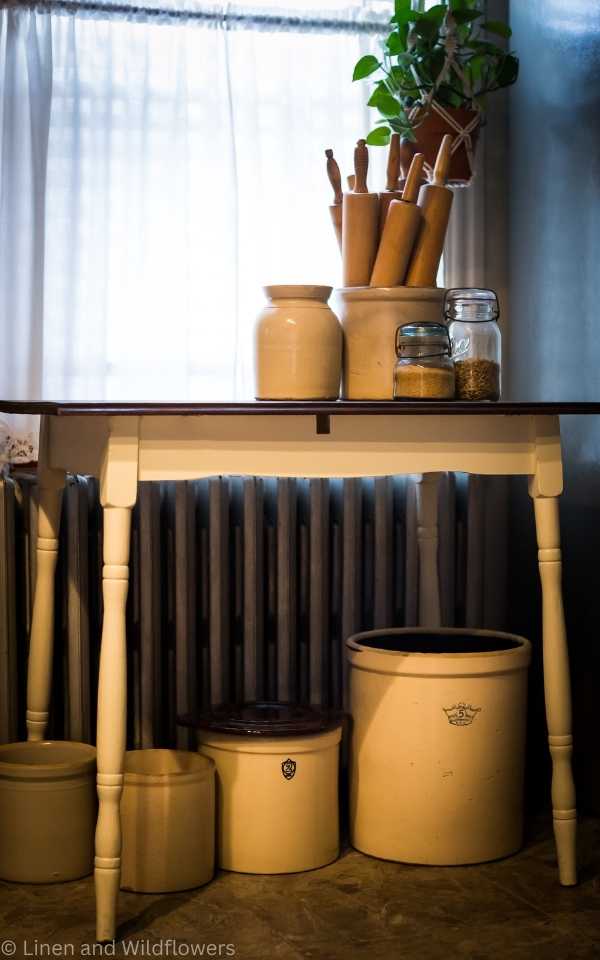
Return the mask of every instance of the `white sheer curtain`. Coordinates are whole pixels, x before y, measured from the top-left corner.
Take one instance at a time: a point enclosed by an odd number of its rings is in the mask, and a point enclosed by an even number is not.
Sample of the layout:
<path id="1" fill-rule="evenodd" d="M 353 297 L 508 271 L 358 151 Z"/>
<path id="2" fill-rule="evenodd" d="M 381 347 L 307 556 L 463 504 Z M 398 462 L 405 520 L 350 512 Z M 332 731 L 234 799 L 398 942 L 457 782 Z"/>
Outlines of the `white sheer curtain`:
<path id="1" fill-rule="evenodd" d="M 369 129 L 364 86 L 350 82 L 354 61 L 377 41 L 366 21 L 376 21 L 383 4 L 327 0 L 286 11 L 264 0 L 260 10 L 172 0 L 143 6 L 122 0 L 110 14 L 93 4 L 64 1 L 60 4 L 7 4 L 0 14 L 0 320 L 4 348 L 0 355 L 0 397 L 12 400 L 221 400 L 252 397 L 252 325 L 262 300 L 261 284 L 277 282 L 339 283 L 339 259 L 328 217 L 330 190 L 325 176 L 324 148 L 333 147 L 344 172 L 349 172 L 354 142 Z M 13 460 L 35 456 L 35 424 L 12 420 L 2 425 L 4 445 Z M 373 165 L 382 171 L 384 158 L 381 150 Z"/>

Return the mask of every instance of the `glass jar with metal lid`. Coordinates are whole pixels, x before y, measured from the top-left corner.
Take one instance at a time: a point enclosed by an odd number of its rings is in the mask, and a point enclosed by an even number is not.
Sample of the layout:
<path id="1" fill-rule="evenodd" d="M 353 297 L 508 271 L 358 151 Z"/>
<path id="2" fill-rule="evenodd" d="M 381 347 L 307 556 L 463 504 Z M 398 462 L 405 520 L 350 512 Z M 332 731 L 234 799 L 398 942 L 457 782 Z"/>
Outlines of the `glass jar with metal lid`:
<path id="1" fill-rule="evenodd" d="M 452 345 L 452 356 L 455 364 L 456 390 L 457 399 L 476 401 L 496 401 L 500 399 L 501 387 L 501 333 L 497 322 L 499 314 L 498 298 L 493 290 L 474 288 L 459 288 L 448 290 L 445 297 L 444 312 Z"/>
<path id="2" fill-rule="evenodd" d="M 413 323 L 400 326 L 397 330 L 395 343 L 397 359 L 394 371 L 394 399 L 453 399 L 455 394 L 455 381 L 450 342 L 447 329 L 443 324 L 431 323 Z"/>

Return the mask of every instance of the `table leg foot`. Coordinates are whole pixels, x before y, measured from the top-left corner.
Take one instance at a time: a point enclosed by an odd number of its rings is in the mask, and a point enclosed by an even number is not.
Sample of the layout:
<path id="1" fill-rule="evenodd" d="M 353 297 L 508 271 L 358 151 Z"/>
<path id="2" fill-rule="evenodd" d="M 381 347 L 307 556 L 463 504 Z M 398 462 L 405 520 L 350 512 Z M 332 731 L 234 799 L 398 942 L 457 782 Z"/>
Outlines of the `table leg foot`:
<path id="1" fill-rule="evenodd" d="M 573 886 L 577 884 L 576 839 L 577 826 L 576 811 L 558 811 L 554 810 L 553 824 L 559 871 L 559 881 L 562 886 Z"/>
<path id="2" fill-rule="evenodd" d="M 96 938 L 99 943 L 114 941 L 116 932 L 116 911 L 120 879 L 120 859 L 117 867 L 109 867 L 98 864 L 98 857 L 94 873 L 94 878 L 96 897 Z"/>

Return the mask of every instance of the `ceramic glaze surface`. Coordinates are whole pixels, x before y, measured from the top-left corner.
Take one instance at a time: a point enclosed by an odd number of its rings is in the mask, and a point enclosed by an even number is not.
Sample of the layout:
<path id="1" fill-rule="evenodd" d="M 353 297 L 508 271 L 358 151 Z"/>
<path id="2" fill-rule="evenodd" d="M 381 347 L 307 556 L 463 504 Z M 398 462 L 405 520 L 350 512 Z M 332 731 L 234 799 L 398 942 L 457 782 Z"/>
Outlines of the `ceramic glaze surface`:
<path id="1" fill-rule="evenodd" d="M 338 319 L 327 303 L 332 288 L 313 286 L 274 286 L 265 288 L 269 301 L 258 318 L 255 330 L 255 395 L 257 399 L 335 399 L 339 396 L 342 355 L 342 333 Z"/>
<path id="2" fill-rule="evenodd" d="M 200 730 L 198 736 L 200 753 L 213 759 L 216 765 L 218 788 L 218 864 L 224 869 L 242 872 L 264 874 L 289 873 L 315 869 L 335 860 L 339 854 L 338 765 L 341 727 L 322 734 L 292 738 L 262 738 L 240 737 Z"/>
<path id="3" fill-rule="evenodd" d="M 460 631 L 422 630 L 425 653 L 418 652 L 419 630 L 389 630 L 393 644 L 377 650 L 377 630 L 348 639 L 346 647 L 350 666 L 350 707 L 353 719 L 351 750 L 350 825 L 352 845 L 363 852 L 381 858 L 413 863 L 447 865 L 482 862 L 512 854 L 521 847 L 523 826 L 523 787 L 527 678 L 530 648 L 528 641 L 513 637 L 514 645 L 502 650 L 507 635 L 497 634 L 499 649 L 491 651 L 487 632 L 469 632 L 468 645 L 477 650 L 477 636 L 483 636 L 482 653 L 454 653 L 451 646 Z M 451 640 L 448 652 L 432 652 L 431 637 L 442 645 L 448 636 Z M 402 646 L 402 636 L 411 637 L 407 653 Z M 376 647 L 363 646 L 362 639 Z"/>
<path id="4" fill-rule="evenodd" d="M 94 835 L 97 807 L 95 791 L 96 749 L 85 743 L 67 742 L 35 741 L 0 746 L 0 878 L 4 880 L 31 883 L 52 883 L 78 879 L 91 873 L 93 865 Z"/>
<path id="5" fill-rule="evenodd" d="M 394 399 L 395 338 L 398 326 L 410 323 L 439 323 L 443 321 L 443 305 L 445 290 L 436 288 L 410 289 L 406 287 L 385 288 L 349 288 L 338 291 L 341 307 L 340 318 L 344 334 L 344 353 L 342 395 L 344 399 Z"/>
<path id="6" fill-rule="evenodd" d="M 121 802 L 121 813 L 123 837 L 121 888 L 141 892 L 171 892 L 198 887 L 210 881 L 214 873 L 215 803 L 215 780 L 214 765 L 211 760 L 186 751 L 151 749 L 126 752 L 124 786 Z"/>

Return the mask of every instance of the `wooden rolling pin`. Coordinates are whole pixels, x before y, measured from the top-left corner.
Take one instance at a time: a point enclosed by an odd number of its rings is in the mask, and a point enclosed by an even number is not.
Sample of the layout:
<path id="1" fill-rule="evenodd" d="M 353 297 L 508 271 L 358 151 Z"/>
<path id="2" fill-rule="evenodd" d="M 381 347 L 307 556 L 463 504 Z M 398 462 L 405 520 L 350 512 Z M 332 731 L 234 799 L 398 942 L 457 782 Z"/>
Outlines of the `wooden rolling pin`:
<path id="1" fill-rule="evenodd" d="M 402 197 L 402 192 L 397 189 L 398 180 L 400 171 L 400 138 L 399 134 L 394 133 L 391 138 L 389 150 L 386 177 L 386 187 L 385 191 L 379 194 L 379 235 L 382 236 L 389 207 L 393 200 L 400 200 Z"/>
<path id="2" fill-rule="evenodd" d="M 411 258 L 405 284 L 410 287 L 435 287 L 439 264 L 443 249 L 453 197 L 452 191 L 445 185 L 451 156 L 451 147 L 453 139 L 451 135 L 445 135 L 439 149 L 434 168 L 432 182 L 422 187 L 419 192 L 418 203 L 422 213 L 422 220 Z"/>
<path id="3" fill-rule="evenodd" d="M 359 140 L 354 153 L 355 184 L 353 192 L 345 193 L 343 197 L 342 235 L 343 282 L 345 287 L 368 286 L 377 249 L 378 233 L 379 198 L 377 193 L 369 193 L 367 188 L 368 152 L 365 140 Z"/>
<path id="4" fill-rule="evenodd" d="M 419 153 L 414 155 L 406 180 L 402 200 L 393 200 L 390 204 L 370 282 L 371 287 L 392 287 L 403 283 L 407 268 L 421 221 L 421 211 L 416 202 L 423 169 L 424 155 Z"/>
<path id="5" fill-rule="evenodd" d="M 343 197 L 342 192 L 340 171 L 331 149 L 326 149 L 325 153 L 327 160 L 326 166 L 328 178 L 334 192 L 334 200 L 333 204 L 329 206 L 330 215 L 340 252 L 342 248 L 342 203 Z"/>

